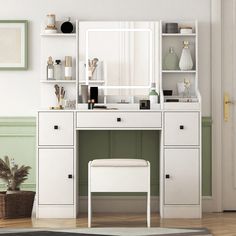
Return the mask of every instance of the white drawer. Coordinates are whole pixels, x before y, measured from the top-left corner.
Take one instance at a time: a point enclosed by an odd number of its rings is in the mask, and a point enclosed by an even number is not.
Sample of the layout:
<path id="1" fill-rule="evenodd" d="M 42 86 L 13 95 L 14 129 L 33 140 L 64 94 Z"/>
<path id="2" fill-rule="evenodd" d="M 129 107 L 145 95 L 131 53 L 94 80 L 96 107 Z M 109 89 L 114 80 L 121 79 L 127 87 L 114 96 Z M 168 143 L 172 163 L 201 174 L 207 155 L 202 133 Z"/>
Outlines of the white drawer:
<path id="1" fill-rule="evenodd" d="M 77 128 L 137 128 L 135 127 L 142 128 L 160 128 L 161 126 L 161 112 L 153 112 L 149 111 L 145 112 L 144 111 L 136 112 L 107 112 L 91 111 L 89 112 L 77 112 Z"/>
<path id="2" fill-rule="evenodd" d="M 199 145 L 199 138 L 200 140 L 199 134 L 199 112 L 165 112 L 164 117 L 164 123 L 165 121 L 164 130 L 164 145 L 188 145 L 186 146 L 195 145 Z"/>
<path id="3" fill-rule="evenodd" d="M 62 111 L 64 112 L 39 112 L 38 123 L 38 141 L 39 145 L 73 145 L 74 141 L 74 134 L 73 136 L 74 130 L 73 126 L 74 128 L 73 122 L 74 124 L 73 112 L 66 112 Z"/>

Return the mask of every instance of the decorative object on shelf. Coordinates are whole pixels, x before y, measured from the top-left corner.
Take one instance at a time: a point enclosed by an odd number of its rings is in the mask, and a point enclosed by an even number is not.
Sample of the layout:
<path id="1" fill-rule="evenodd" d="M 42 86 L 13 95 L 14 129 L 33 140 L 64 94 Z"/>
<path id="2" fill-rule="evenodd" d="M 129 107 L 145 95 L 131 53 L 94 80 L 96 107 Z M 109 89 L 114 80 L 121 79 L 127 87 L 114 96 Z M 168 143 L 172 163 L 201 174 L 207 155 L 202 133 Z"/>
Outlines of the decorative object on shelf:
<path id="1" fill-rule="evenodd" d="M 65 109 L 75 109 L 76 107 L 76 100 L 64 100 Z"/>
<path id="2" fill-rule="evenodd" d="M 56 18 L 55 14 L 48 14 L 47 17 L 46 21 L 47 20 L 45 31 L 45 33 L 49 34 L 53 34 L 57 33 L 56 22 Z"/>
<path id="3" fill-rule="evenodd" d="M 48 57 L 47 66 L 47 80 L 54 80 L 54 68 L 53 61 L 51 56 Z"/>
<path id="4" fill-rule="evenodd" d="M 98 58 L 95 58 L 91 60 L 88 60 L 88 76 L 91 81 L 93 77 L 93 75 L 97 66 L 98 60 L 99 62 Z"/>
<path id="5" fill-rule="evenodd" d="M 14 159 L 9 160 L 9 157 L 5 155 L 4 160 L 0 158 L 0 179 L 1 179 L 6 182 L 7 182 L 7 194 L 14 193 L 20 191 L 20 185 L 26 180 L 29 173 L 30 166 L 26 166 L 22 165 L 20 168 L 17 164 L 16 165 Z"/>
<path id="6" fill-rule="evenodd" d="M 54 79 L 57 80 L 62 80 L 62 67 L 61 60 L 55 60 L 54 69 Z"/>
<path id="7" fill-rule="evenodd" d="M 65 59 L 65 80 L 72 80 L 72 57 L 70 56 L 66 56 Z"/>
<path id="8" fill-rule="evenodd" d="M 156 91 L 156 83 L 152 83 L 151 86 L 151 88 L 149 94 L 149 99 L 151 104 L 155 104 L 158 103 L 158 93 Z"/>
<path id="9" fill-rule="evenodd" d="M 179 97 L 180 96 L 184 96 L 185 88 L 185 83 L 183 82 L 178 82 L 177 85 L 177 89 Z"/>
<path id="10" fill-rule="evenodd" d="M 174 50 L 173 47 L 170 47 L 169 50 L 164 59 L 164 69 L 167 70 L 179 70 L 179 59 Z"/>
<path id="11" fill-rule="evenodd" d="M 74 28 L 73 24 L 70 22 L 70 17 L 68 17 L 66 21 L 61 24 L 61 32 L 64 33 L 72 33 Z"/>
<path id="12" fill-rule="evenodd" d="M 57 84 L 54 86 L 55 90 L 55 94 L 57 98 L 58 105 L 57 108 L 60 109 L 64 109 L 64 104 L 65 92 L 64 87 L 59 87 Z"/>
<path id="13" fill-rule="evenodd" d="M 82 103 L 87 103 L 88 99 L 88 85 L 81 85 L 81 95 Z"/>
<path id="14" fill-rule="evenodd" d="M 28 21 L 24 20 L 0 20 L 0 50 L 1 54 L 0 61 L 0 70 L 26 70 L 28 65 Z"/>
<path id="15" fill-rule="evenodd" d="M 96 102 L 94 103 L 98 103 L 98 87 L 90 87 L 90 97 L 91 101 L 92 99 Z"/>
<path id="16" fill-rule="evenodd" d="M 190 80 L 186 79 L 184 79 L 184 88 L 185 86 L 184 95 L 186 97 L 190 97 L 190 87 L 191 85 Z"/>
<path id="17" fill-rule="evenodd" d="M 189 42 L 187 41 L 183 41 L 184 47 L 183 46 L 181 57 L 179 63 L 180 70 L 192 70 L 193 66 L 193 61 L 191 55 L 191 53 L 189 47 Z"/>
<path id="18" fill-rule="evenodd" d="M 142 110 L 149 110 L 150 108 L 150 100 L 140 100 L 139 103 L 140 106 L 138 107 Z"/>
<path id="19" fill-rule="evenodd" d="M 192 34 L 193 32 L 193 28 L 189 26 L 184 26 L 180 27 L 180 33 L 183 34 Z"/>
<path id="20" fill-rule="evenodd" d="M 178 33 L 178 23 L 166 23 L 165 28 L 165 32 L 168 33 Z"/>
<path id="21" fill-rule="evenodd" d="M 172 96 L 173 92 L 172 90 L 163 90 L 163 95 L 166 96 Z"/>

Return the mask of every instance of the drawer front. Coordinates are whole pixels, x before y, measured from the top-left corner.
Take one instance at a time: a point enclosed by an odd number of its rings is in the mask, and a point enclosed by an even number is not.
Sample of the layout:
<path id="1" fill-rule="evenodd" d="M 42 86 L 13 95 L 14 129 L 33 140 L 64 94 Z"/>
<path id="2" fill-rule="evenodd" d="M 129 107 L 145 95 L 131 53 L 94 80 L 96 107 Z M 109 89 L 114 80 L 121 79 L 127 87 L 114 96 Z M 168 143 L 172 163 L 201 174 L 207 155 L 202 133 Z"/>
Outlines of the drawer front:
<path id="1" fill-rule="evenodd" d="M 135 127 L 144 128 L 160 128 L 161 126 L 161 113 L 159 112 L 99 112 L 95 111 L 93 112 L 78 112 L 77 115 L 77 127 L 80 128 L 137 128 Z"/>
<path id="2" fill-rule="evenodd" d="M 199 138 L 200 140 L 199 133 L 199 112 L 165 112 L 164 117 L 164 123 L 165 121 L 164 130 L 164 145 L 199 145 Z"/>
<path id="3" fill-rule="evenodd" d="M 73 122 L 74 124 L 73 113 L 71 112 L 40 112 L 39 115 L 38 119 L 38 123 L 39 145 L 50 145 L 48 146 L 55 145 L 73 145 L 74 141 L 74 134 L 73 136 L 74 131 L 73 126 L 74 128 Z"/>

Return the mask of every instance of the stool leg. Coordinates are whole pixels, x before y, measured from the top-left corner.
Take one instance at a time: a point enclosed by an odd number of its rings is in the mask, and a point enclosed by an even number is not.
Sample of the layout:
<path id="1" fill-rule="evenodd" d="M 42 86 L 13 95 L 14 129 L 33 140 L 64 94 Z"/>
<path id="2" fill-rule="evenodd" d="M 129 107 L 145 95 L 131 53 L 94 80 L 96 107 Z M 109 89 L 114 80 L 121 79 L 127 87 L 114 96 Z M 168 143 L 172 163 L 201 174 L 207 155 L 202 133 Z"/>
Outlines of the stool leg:
<path id="1" fill-rule="evenodd" d="M 149 228 L 151 225 L 150 221 L 151 221 L 150 205 L 150 190 L 147 194 L 147 227 Z"/>
<path id="2" fill-rule="evenodd" d="M 88 170 L 88 228 L 91 228 L 91 219 L 92 215 L 90 214 L 92 214 L 91 203 L 91 184 L 90 169 L 90 163 L 89 161 Z"/>
<path id="3" fill-rule="evenodd" d="M 91 204 L 91 193 L 89 190 L 88 197 L 88 227 L 91 228 L 91 217 L 92 213 Z"/>

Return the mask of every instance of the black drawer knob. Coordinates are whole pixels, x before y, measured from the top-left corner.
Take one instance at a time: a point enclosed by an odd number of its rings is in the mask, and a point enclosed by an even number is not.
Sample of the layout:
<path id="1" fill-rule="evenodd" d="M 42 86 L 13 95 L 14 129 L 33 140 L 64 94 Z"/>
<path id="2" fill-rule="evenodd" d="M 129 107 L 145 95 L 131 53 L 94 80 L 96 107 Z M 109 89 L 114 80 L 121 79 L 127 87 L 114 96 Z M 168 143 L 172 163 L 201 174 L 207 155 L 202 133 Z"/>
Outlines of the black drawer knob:
<path id="1" fill-rule="evenodd" d="M 181 124 L 179 128 L 182 130 L 184 129 L 184 126 L 182 125 Z"/>
<path id="2" fill-rule="evenodd" d="M 54 129 L 57 130 L 59 129 L 59 126 L 58 125 L 54 125 Z"/>
<path id="3" fill-rule="evenodd" d="M 170 179 L 170 175 L 168 174 L 167 173 L 165 177 L 167 178 L 165 179 Z"/>
<path id="4" fill-rule="evenodd" d="M 70 179 L 74 178 L 73 177 L 72 174 L 69 174 L 68 177 Z"/>
<path id="5" fill-rule="evenodd" d="M 121 118 L 117 118 L 117 122 L 121 122 Z"/>

